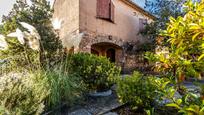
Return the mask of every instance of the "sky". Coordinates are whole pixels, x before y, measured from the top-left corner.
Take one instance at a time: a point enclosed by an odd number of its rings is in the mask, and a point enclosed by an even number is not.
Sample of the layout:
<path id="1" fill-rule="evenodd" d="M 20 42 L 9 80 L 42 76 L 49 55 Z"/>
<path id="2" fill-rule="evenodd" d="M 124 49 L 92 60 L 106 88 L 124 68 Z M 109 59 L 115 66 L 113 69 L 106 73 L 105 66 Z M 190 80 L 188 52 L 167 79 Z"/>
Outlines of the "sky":
<path id="1" fill-rule="evenodd" d="M 14 3 L 15 3 L 16 0 L 0 0 L 0 21 L 1 23 L 1 19 L 3 15 L 7 15 L 12 8 Z M 132 0 L 142 7 L 144 7 L 145 0 Z M 51 3 L 55 0 L 47 0 L 50 1 Z"/>

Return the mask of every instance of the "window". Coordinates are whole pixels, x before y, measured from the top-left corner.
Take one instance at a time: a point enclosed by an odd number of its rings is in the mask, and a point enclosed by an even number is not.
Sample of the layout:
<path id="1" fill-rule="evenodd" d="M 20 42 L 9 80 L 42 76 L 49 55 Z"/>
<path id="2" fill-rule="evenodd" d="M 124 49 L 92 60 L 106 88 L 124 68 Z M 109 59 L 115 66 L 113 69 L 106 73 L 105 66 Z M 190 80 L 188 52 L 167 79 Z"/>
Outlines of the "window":
<path id="1" fill-rule="evenodd" d="M 147 25 L 147 19 L 144 19 L 140 18 L 139 21 L 139 31 L 143 31 L 144 30 L 146 25 Z"/>
<path id="2" fill-rule="evenodd" d="M 97 0 L 97 17 L 103 19 L 108 20 L 114 22 L 114 11 L 115 7 L 112 1 L 110 0 Z"/>

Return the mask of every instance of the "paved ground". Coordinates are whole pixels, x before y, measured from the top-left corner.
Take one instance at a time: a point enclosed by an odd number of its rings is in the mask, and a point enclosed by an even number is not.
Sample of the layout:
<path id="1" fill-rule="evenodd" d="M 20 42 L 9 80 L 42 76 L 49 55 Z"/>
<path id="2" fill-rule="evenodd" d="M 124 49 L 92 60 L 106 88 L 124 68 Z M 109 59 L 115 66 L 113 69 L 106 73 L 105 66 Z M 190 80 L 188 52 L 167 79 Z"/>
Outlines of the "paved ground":
<path id="1" fill-rule="evenodd" d="M 105 97 L 101 97 L 93 98 L 93 97 L 88 100 L 86 105 L 79 108 L 73 111 L 68 112 L 66 115 L 101 115 L 105 114 L 111 110 L 116 108 L 122 105 L 119 103 L 115 94 L 112 94 L 112 95 Z M 110 114 L 106 114 L 109 115 L 116 115 L 112 113 L 108 113 Z"/>
<path id="2" fill-rule="evenodd" d="M 120 107 L 121 105 L 118 101 L 116 96 L 115 93 L 110 96 L 106 97 L 98 97 L 96 98 L 90 97 L 87 101 L 85 105 L 78 106 L 74 108 L 71 109 L 71 111 L 61 112 L 60 115 L 117 115 L 117 113 L 109 112 L 111 110 Z M 188 91 L 197 92 L 199 90 L 200 90 L 198 86 L 194 85 L 194 83 L 192 82 L 184 82 L 183 85 L 187 87 Z M 180 98 L 181 96 L 177 93 L 176 92 L 175 97 Z M 163 100 L 165 101 L 161 103 L 167 103 L 170 101 L 168 100 Z M 204 80 L 200 81 L 199 82 L 199 83 L 204 84 Z"/>

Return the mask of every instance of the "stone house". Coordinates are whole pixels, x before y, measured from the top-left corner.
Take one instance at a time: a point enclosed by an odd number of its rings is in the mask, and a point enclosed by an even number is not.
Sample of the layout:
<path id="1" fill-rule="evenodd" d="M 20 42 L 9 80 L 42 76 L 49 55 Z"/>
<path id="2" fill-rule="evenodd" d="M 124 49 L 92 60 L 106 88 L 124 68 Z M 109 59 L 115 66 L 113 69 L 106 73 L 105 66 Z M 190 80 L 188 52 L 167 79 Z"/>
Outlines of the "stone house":
<path id="1" fill-rule="evenodd" d="M 95 54 L 101 56 L 105 56 L 110 59 L 110 61 L 114 62 L 118 65 L 122 67 L 124 71 L 129 70 L 136 67 L 137 63 L 138 57 L 128 52 L 133 52 L 137 49 L 140 44 L 147 42 L 147 39 L 140 34 L 139 34 L 142 29 L 144 29 L 145 24 L 152 22 L 156 18 L 137 5 L 133 2 L 129 0 L 55 0 L 54 5 L 54 18 L 59 18 L 62 22 L 62 26 L 59 30 L 59 35 L 65 48 L 67 46 L 70 51 L 70 47 L 74 52 L 87 52 Z M 81 37 L 76 39 L 76 36 Z M 78 43 L 72 43 L 70 42 L 77 42 Z"/>

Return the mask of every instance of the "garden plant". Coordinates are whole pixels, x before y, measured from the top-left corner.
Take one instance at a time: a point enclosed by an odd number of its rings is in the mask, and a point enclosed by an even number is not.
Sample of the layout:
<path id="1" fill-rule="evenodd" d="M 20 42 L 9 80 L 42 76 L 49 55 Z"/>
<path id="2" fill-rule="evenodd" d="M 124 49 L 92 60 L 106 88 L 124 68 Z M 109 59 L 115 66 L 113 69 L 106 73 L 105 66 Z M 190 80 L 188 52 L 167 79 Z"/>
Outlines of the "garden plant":
<path id="1" fill-rule="evenodd" d="M 79 79 L 77 75 L 70 74 L 66 71 L 62 71 L 63 63 L 63 59 L 61 55 L 59 55 L 62 51 L 60 43 L 54 30 L 51 23 L 52 11 L 47 1 L 43 0 L 42 1 L 34 0 L 31 6 L 19 1 L 15 4 L 11 14 L 4 18 L 4 23 L 1 27 L 0 32 L 0 59 L 3 60 L 1 65 L 0 80 L 1 89 L 0 96 L 0 114 L 41 114 L 64 104 L 69 106 L 75 104 L 79 100 L 82 95 L 83 89 L 83 82 Z"/>
<path id="2" fill-rule="evenodd" d="M 156 77 L 142 77 L 143 75 L 136 72 L 133 76 L 129 76 L 126 78 L 120 78 L 117 83 L 118 83 L 118 88 L 117 93 L 119 98 L 122 103 L 129 103 L 131 107 L 141 110 L 148 110 L 146 114 L 154 114 L 154 110 L 150 108 L 156 108 L 158 103 L 161 106 L 173 107 L 178 111 L 178 113 L 190 115 L 204 115 L 204 102 L 203 97 L 202 90 L 197 93 L 188 91 L 188 89 L 183 86 L 182 83 L 185 80 L 191 77 L 196 79 L 200 79 L 203 75 L 204 56 L 203 39 L 204 22 L 203 18 L 204 6 L 204 1 L 196 2 L 189 0 L 183 4 L 182 11 L 182 15 L 178 16 L 169 18 L 169 22 L 167 24 L 160 33 L 157 39 L 157 45 L 154 53 L 150 52 L 146 52 L 146 58 L 150 61 L 155 63 L 154 71 L 159 72 L 162 78 L 153 79 Z M 159 80 L 166 79 L 168 82 L 159 83 L 154 81 Z M 176 97 L 177 93 L 181 96 Z M 162 89 L 162 84 L 164 85 Z M 154 97 L 159 97 L 158 99 Z M 171 114 L 176 114 L 172 112 Z"/>
<path id="3" fill-rule="evenodd" d="M 72 55 L 71 55 L 69 60 L 68 60 L 70 68 L 69 71 L 72 73 L 76 73 L 82 78 L 84 82 L 90 90 L 102 91 L 109 90 L 112 85 L 114 84 L 115 80 L 119 75 L 120 77 L 120 68 L 115 65 L 115 64 L 110 62 L 106 57 L 100 57 L 92 54 L 84 53 L 80 53 Z"/>

